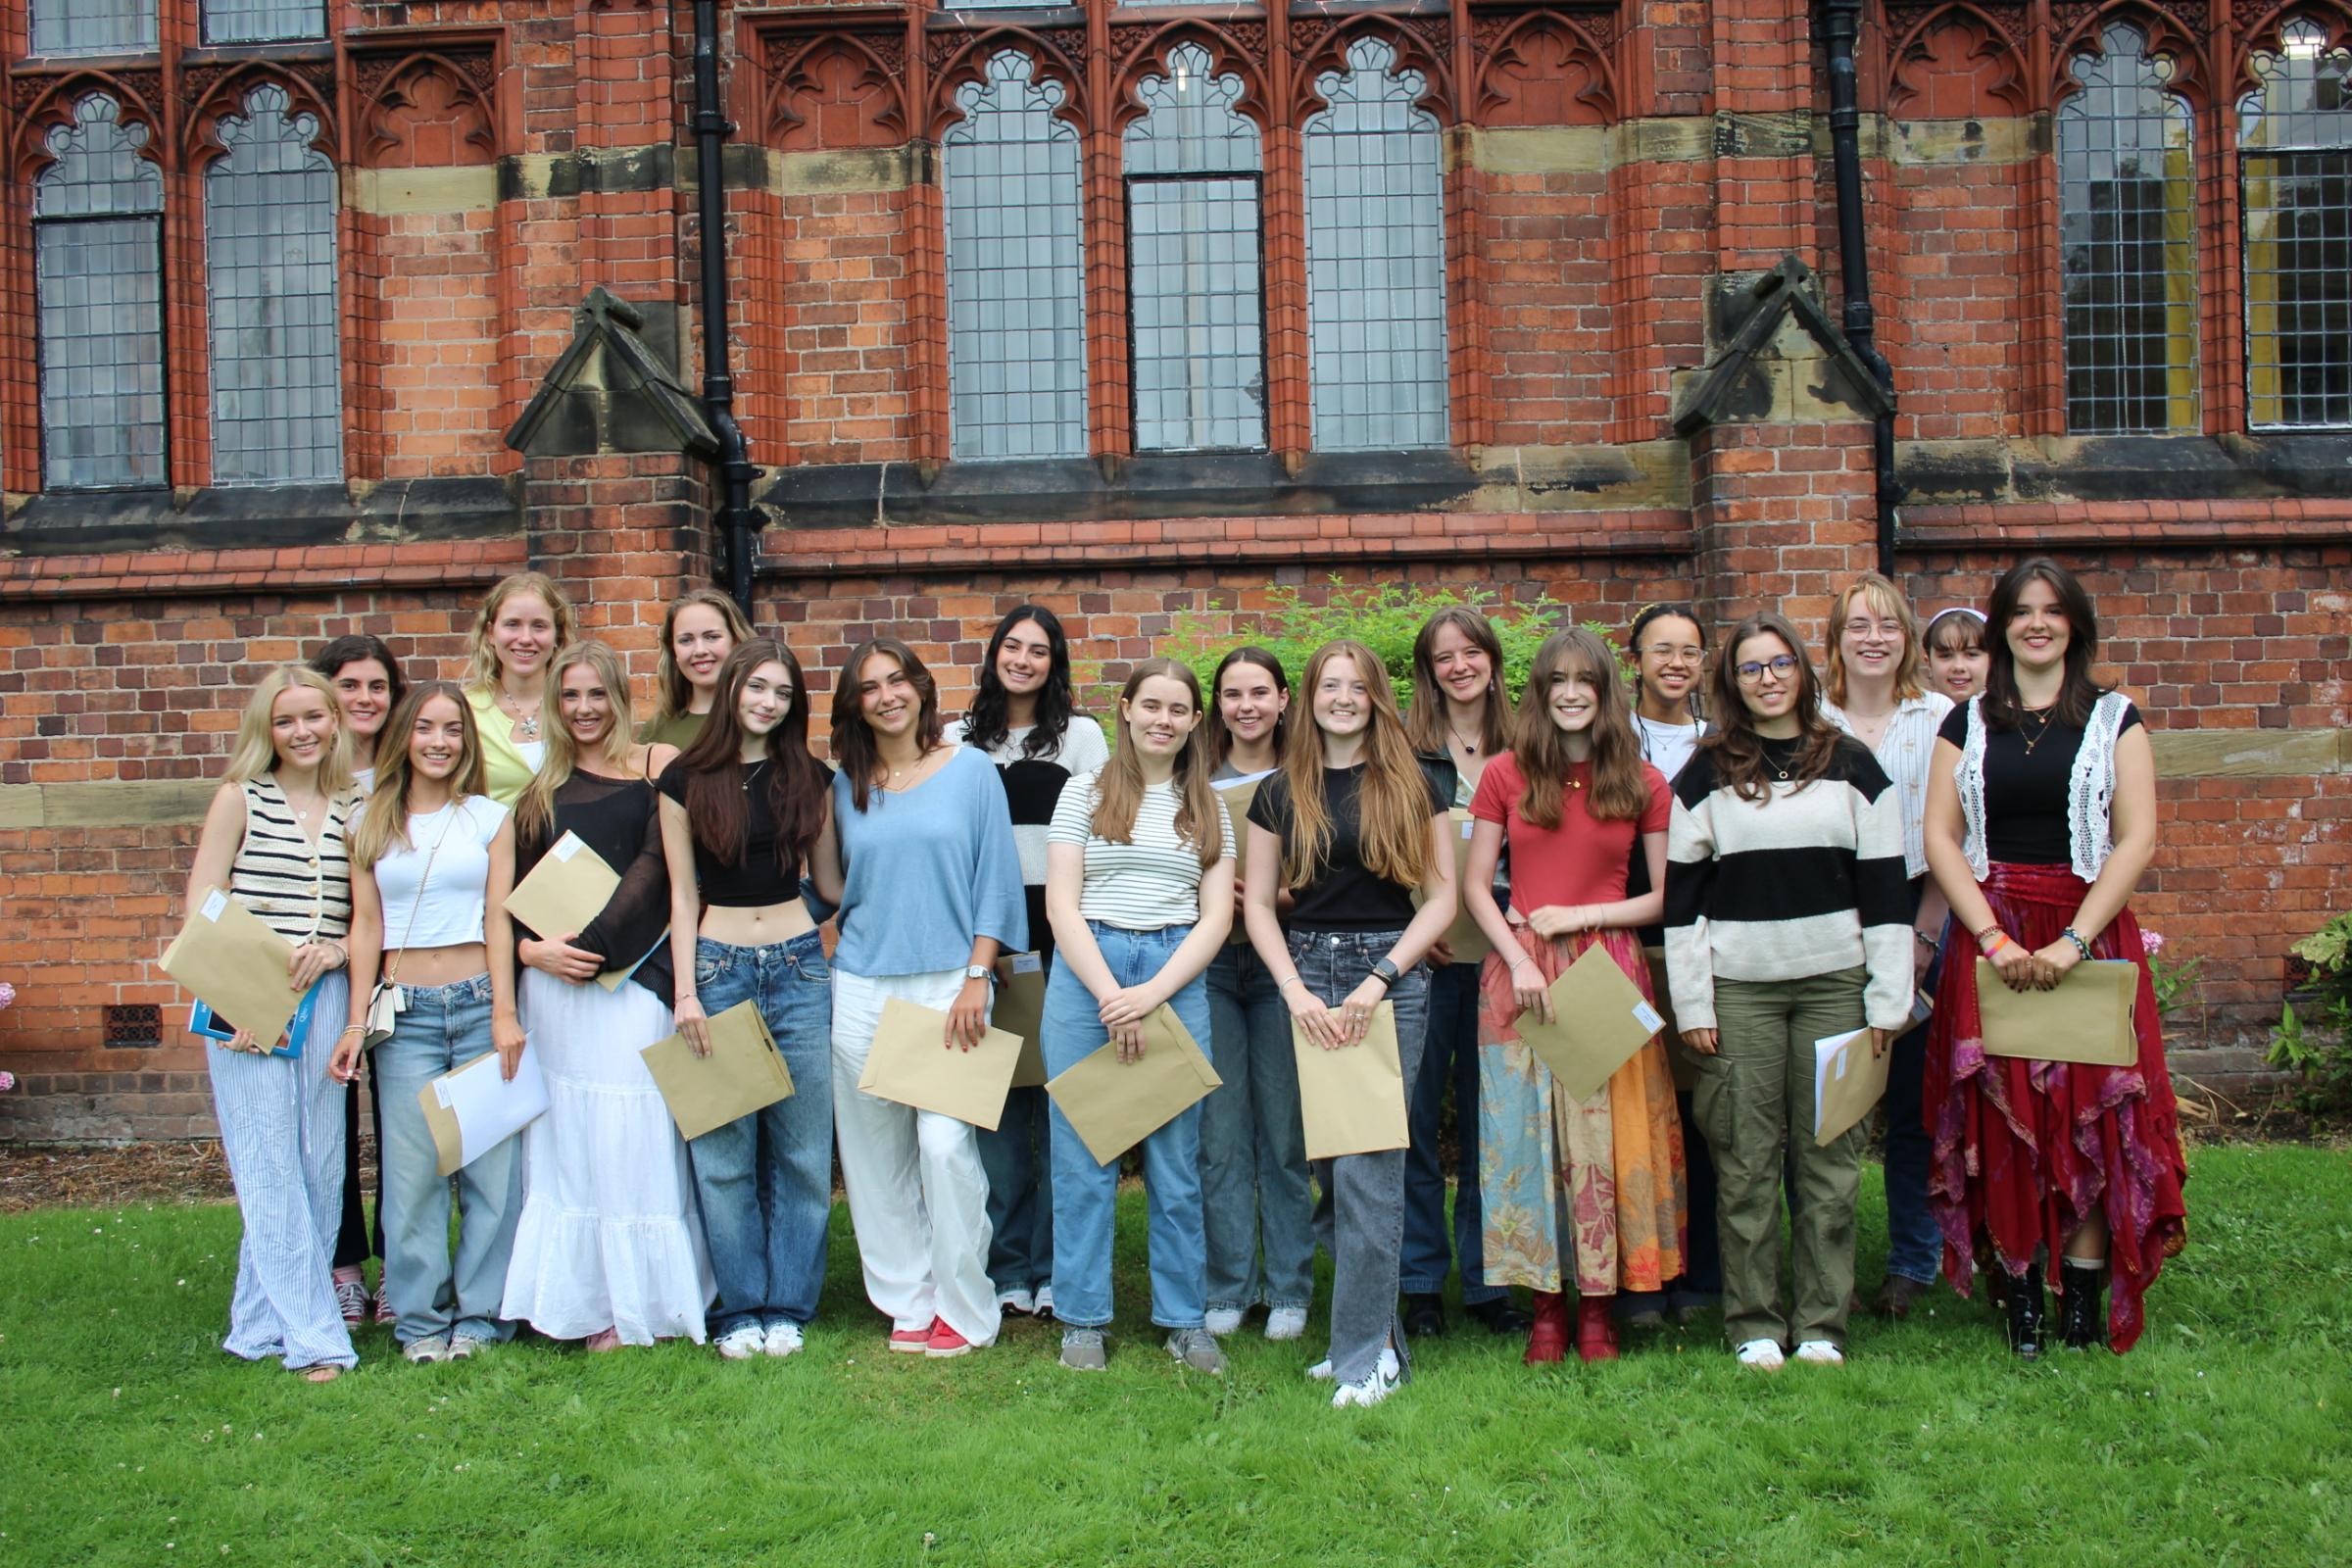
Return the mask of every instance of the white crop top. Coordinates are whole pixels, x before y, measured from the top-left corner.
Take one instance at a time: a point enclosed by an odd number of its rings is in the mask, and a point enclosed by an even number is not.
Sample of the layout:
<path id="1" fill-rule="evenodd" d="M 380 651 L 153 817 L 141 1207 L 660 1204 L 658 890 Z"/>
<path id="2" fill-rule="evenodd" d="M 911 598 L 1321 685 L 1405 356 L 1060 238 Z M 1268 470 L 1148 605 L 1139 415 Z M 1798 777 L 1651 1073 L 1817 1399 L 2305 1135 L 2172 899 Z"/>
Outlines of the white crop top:
<path id="1" fill-rule="evenodd" d="M 468 796 L 435 812 L 409 815 L 407 848 L 394 844 L 372 867 L 383 917 L 383 943 L 386 951 L 456 946 L 483 942 L 490 849 L 508 815 L 508 808 L 484 796 Z"/>

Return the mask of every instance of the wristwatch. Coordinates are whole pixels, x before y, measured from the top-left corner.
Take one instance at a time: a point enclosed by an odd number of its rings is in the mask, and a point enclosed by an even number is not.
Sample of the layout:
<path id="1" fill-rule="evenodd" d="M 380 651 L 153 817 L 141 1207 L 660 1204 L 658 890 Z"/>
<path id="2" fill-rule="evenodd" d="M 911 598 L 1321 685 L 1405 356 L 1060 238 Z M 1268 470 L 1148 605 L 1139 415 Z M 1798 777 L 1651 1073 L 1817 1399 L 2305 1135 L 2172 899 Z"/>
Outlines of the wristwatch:
<path id="1" fill-rule="evenodd" d="M 1400 972 L 1392 958 L 1384 956 L 1372 965 L 1370 975 L 1381 982 L 1385 989 L 1392 989 L 1400 977 Z"/>
<path id="2" fill-rule="evenodd" d="M 994 972 L 990 966 L 979 964 L 966 965 L 963 972 L 965 980 L 989 980 L 993 982 Z"/>

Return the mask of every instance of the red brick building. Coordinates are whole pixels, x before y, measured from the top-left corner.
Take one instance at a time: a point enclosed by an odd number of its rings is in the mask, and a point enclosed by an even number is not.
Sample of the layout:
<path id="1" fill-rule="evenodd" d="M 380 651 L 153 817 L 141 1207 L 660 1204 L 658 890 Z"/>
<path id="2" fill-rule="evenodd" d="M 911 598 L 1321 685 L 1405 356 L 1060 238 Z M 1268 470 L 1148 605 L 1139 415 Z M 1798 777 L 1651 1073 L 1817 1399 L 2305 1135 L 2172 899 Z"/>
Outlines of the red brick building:
<path id="1" fill-rule="evenodd" d="M 1869 0 L 1854 48 L 1860 235 L 1892 399 L 1880 389 L 1840 264 L 1831 7 L 1781 0 L 1363 0 L 933 8 L 884 2 L 718 8 L 731 371 L 760 520 L 755 613 L 823 664 L 880 625 L 967 669 L 1000 609 L 1030 595 L 1065 606 L 1083 657 L 1114 674 L 1187 612 L 1247 624 L 1273 581 L 1473 582 L 1614 622 L 1647 600 L 1688 600 L 1715 620 L 1775 599 L 1817 628 L 1835 585 L 1881 551 L 1923 606 L 1979 599 L 1997 565 L 2031 548 L 2073 561 L 2108 618 L 2107 662 L 2156 728 L 2167 828 L 2143 911 L 2208 966 L 2174 1043 L 2192 1076 L 2246 1071 L 2288 982 L 2283 949 L 2346 900 L 2345 659 L 2352 561 L 2352 8 L 2338 0 Z M 0 121 L 0 971 L 21 997 L 0 1018 L 1 1134 L 94 1137 L 187 1133 L 209 1126 L 202 1073 L 155 966 L 247 675 L 348 629 L 382 632 L 417 671 L 453 672 L 480 590 L 525 563 L 555 571 L 643 672 L 665 596 L 726 568 L 703 371 L 692 11 L 611 0 L 8 0 Z M 1886 422 L 1901 507 L 1884 512 L 1875 439 Z"/>

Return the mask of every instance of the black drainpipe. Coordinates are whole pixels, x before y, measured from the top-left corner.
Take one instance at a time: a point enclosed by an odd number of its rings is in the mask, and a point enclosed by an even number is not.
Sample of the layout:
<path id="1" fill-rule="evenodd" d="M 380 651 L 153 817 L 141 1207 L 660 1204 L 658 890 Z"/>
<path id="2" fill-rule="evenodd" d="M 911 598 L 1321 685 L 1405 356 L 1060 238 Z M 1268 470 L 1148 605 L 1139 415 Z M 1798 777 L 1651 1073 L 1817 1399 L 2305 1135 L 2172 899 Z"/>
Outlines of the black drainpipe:
<path id="1" fill-rule="evenodd" d="M 718 443 L 717 469 L 720 497 L 714 522 L 725 541 L 729 592 L 748 617 L 752 613 L 754 578 L 754 538 L 759 522 L 751 501 L 751 485 L 757 473 L 744 435 L 733 415 L 725 232 L 723 144 L 734 129 L 722 113 L 718 68 L 717 0 L 694 0 L 694 129 L 697 141 L 698 194 L 700 210 L 704 365 L 703 395 L 708 420 Z"/>
<path id="2" fill-rule="evenodd" d="M 1876 513 L 1876 546 L 1879 569 L 1890 578 L 1895 574 L 1895 514 L 1905 491 L 1895 477 L 1892 404 L 1894 389 L 1890 367 L 1875 345 L 1875 312 L 1871 298 L 1859 154 L 1855 47 L 1863 0 L 1822 0 L 1830 77 L 1830 117 L 1843 298 L 1842 324 L 1850 345 L 1886 392 L 1889 410 L 1875 416 L 1873 440 Z"/>

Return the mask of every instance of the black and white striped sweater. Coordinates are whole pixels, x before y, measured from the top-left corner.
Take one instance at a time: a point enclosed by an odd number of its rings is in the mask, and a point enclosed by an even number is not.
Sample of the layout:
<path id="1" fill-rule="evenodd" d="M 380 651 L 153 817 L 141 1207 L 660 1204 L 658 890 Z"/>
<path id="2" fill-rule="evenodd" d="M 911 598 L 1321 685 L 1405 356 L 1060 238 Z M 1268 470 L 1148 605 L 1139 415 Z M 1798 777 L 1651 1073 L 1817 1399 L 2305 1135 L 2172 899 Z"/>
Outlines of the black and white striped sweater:
<path id="1" fill-rule="evenodd" d="M 1900 799 L 1869 751 L 1851 737 L 1840 737 L 1829 773 L 1806 786 L 1775 782 L 1761 801 L 1744 801 L 1718 782 L 1715 752 L 1702 746 L 1675 782 L 1665 897 L 1665 941 L 1675 1020 L 1682 1029 L 1715 1028 L 1715 980 L 1777 981 L 1868 967 L 1864 1017 L 1873 1026 L 1897 1030 L 1909 1016 L 1912 993 L 1911 897 L 1906 877 Z M 1766 756 L 1775 765 L 1789 760 L 1799 742 L 1765 742 Z"/>

